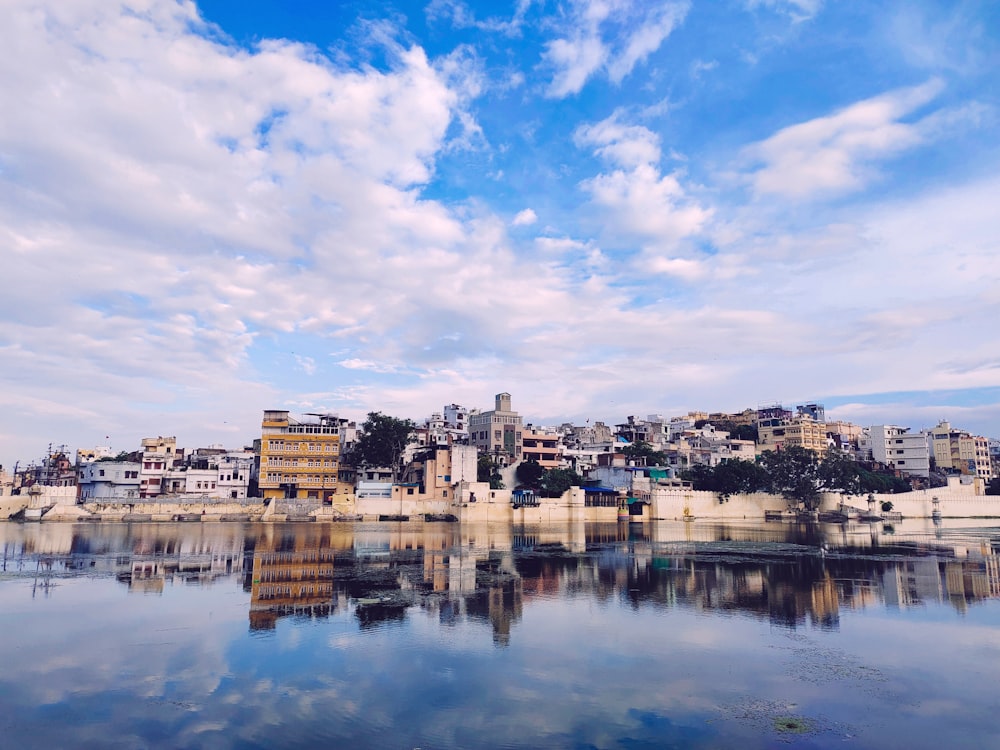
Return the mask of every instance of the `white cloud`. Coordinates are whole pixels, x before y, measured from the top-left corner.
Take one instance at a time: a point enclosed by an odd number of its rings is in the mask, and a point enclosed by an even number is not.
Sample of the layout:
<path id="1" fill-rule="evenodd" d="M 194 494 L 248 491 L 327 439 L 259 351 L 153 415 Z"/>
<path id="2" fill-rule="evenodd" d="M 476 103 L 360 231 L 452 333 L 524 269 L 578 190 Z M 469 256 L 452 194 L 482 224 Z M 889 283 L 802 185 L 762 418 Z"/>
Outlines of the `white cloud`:
<path id="1" fill-rule="evenodd" d="M 563 35 L 547 42 L 542 63 L 553 73 L 547 96 L 559 98 L 579 93 L 593 74 L 603 70 L 612 82 L 618 84 L 638 65 L 656 51 L 683 20 L 689 8 L 688 2 L 648 4 L 632 0 L 576 0 L 569 6 L 570 11 Z"/>
<path id="2" fill-rule="evenodd" d="M 778 12 L 787 14 L 796 22 L 808 20 L 814 17 L 820 10 L 823 4 L 823 0 L 747 0 L 747 6 L 752 9 L 766 7 Z"/>
<path id="3" fill-rule="evenodd" d="M 516 214 L 512 221 L 512 225 L 516 227 L 523 226 L 529 226 L 537 222 L 537 215 L 534 210 L 528 208 L 522 210 Z"/>
<path id="4" fill-rule="evenodd" d="M 579 147 L 594 148 L 594 153 L 617 168 L 583 181 L 580 187 L 590 195 L 593 202 L 607 211 L 611 225 L 616 232 L 643 237 L 660 245 L 672 246 L 682 238 L 697 233 L 711 216 L 711 211 L 700 206 L 687 195 L 677 174 L 662 174 L 657 164 L 661 156 L 659 138 L 645 127 L 622 124 L 621 113 L 617 112 L 604 121 L 578 128 L 573 137 Z"/>
<path id="5" fill-rule="evenodd" d="M 314 375 L 317 369 L 315 360 L 312 357 L 299 355 L 294 356 L 296 362 L 300 369 L 308 375 Z"/>
<path id="6" fill-rule="evenodd" d="M 784 128 L 771 137 L 747 147 L 742 156 L 750 166 L 749 178 L 756 194 L 775 194 L 789 198 L 804 199 L 817 195 L 858 190 L 877 176 L 876 163 L 923 142 L 920 123 L 906 123 L 903 119 L 934 99 L 944 87 L 940 81 L 933 80 L 920 86 L 898 90 L 856 103 L 836 113 Z"/>

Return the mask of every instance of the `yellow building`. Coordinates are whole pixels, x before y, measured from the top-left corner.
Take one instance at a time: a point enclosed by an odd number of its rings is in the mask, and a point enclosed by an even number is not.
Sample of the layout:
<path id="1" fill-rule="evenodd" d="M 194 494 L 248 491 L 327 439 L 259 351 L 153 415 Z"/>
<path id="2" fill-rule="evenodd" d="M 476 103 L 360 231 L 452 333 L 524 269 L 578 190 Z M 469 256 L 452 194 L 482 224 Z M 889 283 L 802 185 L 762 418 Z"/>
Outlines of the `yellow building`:
<path id="1" fill-rule="evenodd" d="M 259 477 L 259 489 L 265 499 L 282 498 L 332 500 L 334 495 L 347 490 L 338 483 L 340 450 L 339 419 L 332 415 L 306 415 L 317 418 L 312 421 L 299 421 L 290 417 L 288 411 L 265 410 L 262 425 Z"/>
<path id="2" fill-rule="evenodd" d="M 827 450 L 828 446 L 826 424 L 803 415 L 790 419 L 777 418 L 760 420 L 758 424 L 758 448 L 762 451 L 779 449 L 797 446 L 805 448 L 821 454 Z"/>
<path id="3" fill-rule="evenodd" d="M 989 442 L 985 437 L 971 435 L 970 433 L 952 428 L 949 422 L 943 420 L 931 432 L 931 441 L 933 454 L 938 470 L 947 473 L 957 473 L 976 477 L 985 481 L 994 478 L 989 451 Z"/>

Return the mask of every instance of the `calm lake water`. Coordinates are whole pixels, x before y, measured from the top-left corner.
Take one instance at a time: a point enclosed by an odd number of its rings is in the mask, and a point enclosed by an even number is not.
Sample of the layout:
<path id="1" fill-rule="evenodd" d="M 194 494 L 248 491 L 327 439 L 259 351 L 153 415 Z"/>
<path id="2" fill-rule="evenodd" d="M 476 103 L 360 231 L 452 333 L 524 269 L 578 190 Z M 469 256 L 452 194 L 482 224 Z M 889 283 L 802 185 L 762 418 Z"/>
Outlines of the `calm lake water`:
<path id="1" fill-rule="evenodd" d="M 0 746 L 12 748 L 556 748 L 1000 748 L 1000 528 L 913 521 L 894 527 L 690 523 L 499 528 L 433 524 L 0 524 Z"/>

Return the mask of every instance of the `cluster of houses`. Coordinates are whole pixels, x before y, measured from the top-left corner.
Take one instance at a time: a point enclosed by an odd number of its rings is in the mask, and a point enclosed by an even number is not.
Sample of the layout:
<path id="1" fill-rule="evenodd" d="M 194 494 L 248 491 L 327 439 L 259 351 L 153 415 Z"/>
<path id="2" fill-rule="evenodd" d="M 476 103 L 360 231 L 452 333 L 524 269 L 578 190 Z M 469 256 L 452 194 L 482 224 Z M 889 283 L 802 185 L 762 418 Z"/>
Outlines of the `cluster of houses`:
<path id="1" fill-rule="evenodd" d="M 531 505 L 531 493 L 518 491 L 517 466 L 534 461 L 544 470 L 566 468 L 582 476 L 588 505 L 614 502 L 599 496 L 602 489 L 641 498 L 655 486 L 683 486 L 682 471 L 697 464 L 714 466 L 731 459 L 753 460 L 760 452 L 798 446 L 824 455 L 832 447 L 860 461 L 911 480 L 916 488 L 951 475 L 976 484 L 979 495 L 1000 466 L 1000 442 L 953 428 L 947 421 L 923 432 L 893 425 L 862 426 L 826 418 L 823 404 L 798 405 L 794 411 L 776 404 L 734 413 L 691 412 L 682 416 L 630 416 L 621 424 L 590 423 L 547 427 L 525 424 L 508 393 L 500 393 L 492 410 L 470 409 L 451 403 L 416 427 L 403 447 L 403 475 L 388 467 L 359 465 L 349 458 L 362 430 L 356 422 L 331 414 L 292 415 L 286 410 L 264 410 L 260 438 L 236 451 L 217 446 L 192 449 L 179 448 L 174 437 L 146 438 L 138 450 L 114 454 L 108 447 L 70 452 L 64 448 L 51 448 L 44 459 L 9 473 L 0 468 L 0 495 L 45 494 L 51 502 L 73 503 L 178 501 L 191 498 L 242 501 L 253 498 L 294 500 L 353 509 L 362 504 L 390 508 L 432 501 L 444 507 L 459 500 L 465 504 L 506 489 L 512 504 Z M 500 482 L 483 479 L 484 456 L 491 472 Z"/>

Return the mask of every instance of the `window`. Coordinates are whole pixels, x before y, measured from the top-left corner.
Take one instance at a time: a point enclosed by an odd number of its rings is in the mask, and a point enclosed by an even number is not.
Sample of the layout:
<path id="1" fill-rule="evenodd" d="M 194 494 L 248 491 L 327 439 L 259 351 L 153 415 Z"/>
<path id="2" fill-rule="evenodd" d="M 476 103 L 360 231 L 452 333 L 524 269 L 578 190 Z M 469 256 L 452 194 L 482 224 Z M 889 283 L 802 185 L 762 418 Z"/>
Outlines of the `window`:
<path id="1" fill-rule="evenodd" d="M 104 469 L 100 469 L 99 472 L 99 476 L 105 476 L 105 471 Z"/>
<path id="2" fill-rule="evenodd" d="M 411 488 L 407 488 L 407 494 L 410 495 L 414 494 L 414 488 L 410 487 Z"/>

